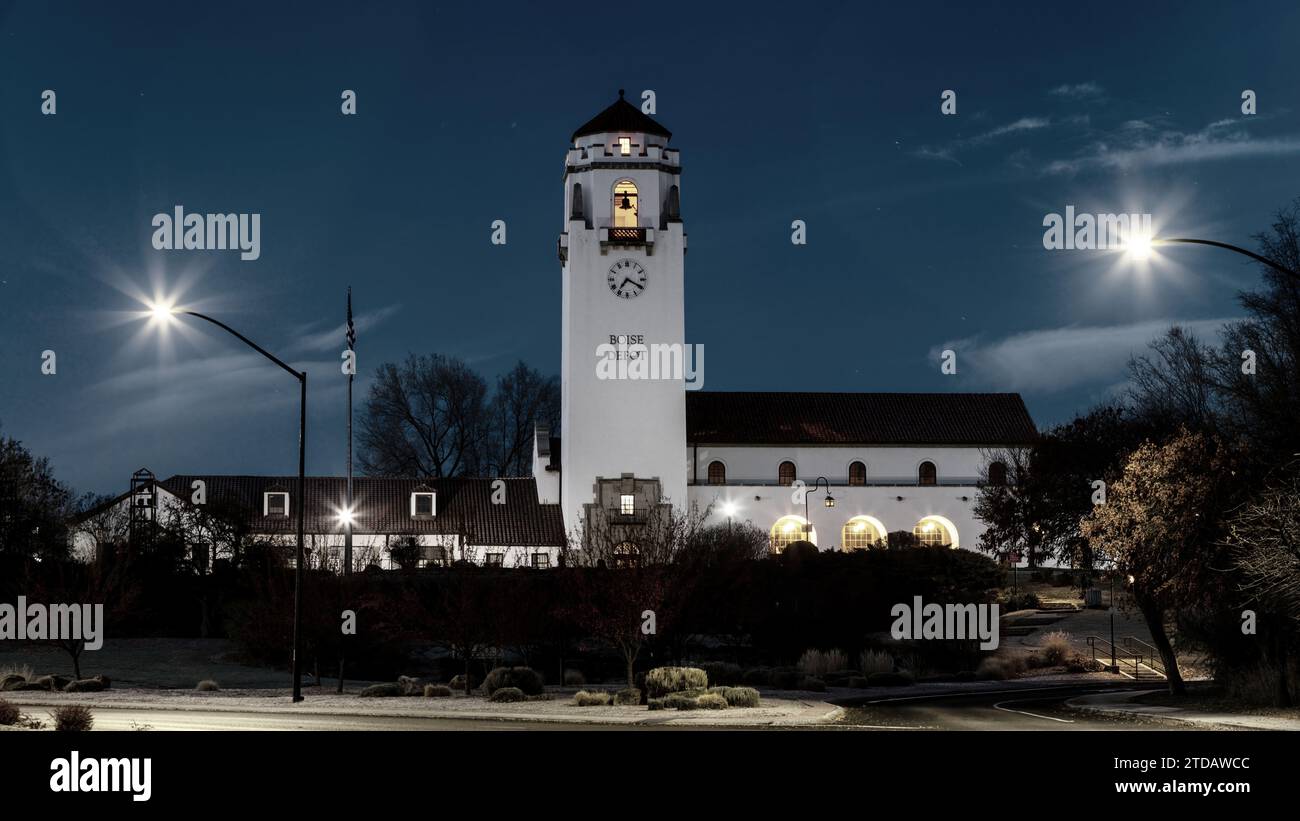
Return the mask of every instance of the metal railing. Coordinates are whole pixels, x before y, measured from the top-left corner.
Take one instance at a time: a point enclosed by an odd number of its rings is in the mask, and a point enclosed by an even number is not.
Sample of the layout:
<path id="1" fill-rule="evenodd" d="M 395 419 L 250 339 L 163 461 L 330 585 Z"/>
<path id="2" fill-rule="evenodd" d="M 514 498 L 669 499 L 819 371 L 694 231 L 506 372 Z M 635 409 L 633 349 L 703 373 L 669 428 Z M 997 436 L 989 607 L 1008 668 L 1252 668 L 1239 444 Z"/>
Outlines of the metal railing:
<path id="1" fill-rule="evenodd" d="M 1165 668 L 1160 658 L 1159 650 L 1153 646 L 1132 636 L 1126 636 L 1122 640 L 1125 647 L 1131 652 L 1141 657 L 1141 661 L 1162 675 L 1166 674 Z"/>
<path id="2" fill-rule="evenodd" d="M 646 228 L 618 227 L 610 227 L 608 230 L 608 238 L 610 242 L 639 243 L 644 243 L 646 240 Z"/>

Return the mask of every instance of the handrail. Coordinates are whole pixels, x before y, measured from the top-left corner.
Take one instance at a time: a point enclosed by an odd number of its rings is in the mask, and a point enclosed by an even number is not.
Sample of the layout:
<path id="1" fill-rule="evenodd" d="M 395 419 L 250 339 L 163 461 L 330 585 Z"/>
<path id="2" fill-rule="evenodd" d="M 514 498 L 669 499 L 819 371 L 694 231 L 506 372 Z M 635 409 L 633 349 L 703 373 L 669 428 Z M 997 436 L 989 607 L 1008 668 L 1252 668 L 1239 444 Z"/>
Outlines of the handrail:
<path id="1" fill-rule="evenodd" d="M 1140 645 L 1147 650 L 1150 651 L 1148 656 L 1144 656 L 1144 658 L 1149 658 L 1148 665 L 1159 672 L 1165 674 L 1164 666 L 1160 660 L 1160 654 L 1157 648 L 1132 636 L 1125 636 L 1123 640 L 1127 649 L 1137 654 L 1137 651 L 1129 645 Z"/>
<path id="2" fill-rule="evenodd" d="M 1086 640 L 1092 652 L 1092 658 L 1095 663 L 1097 659 L 1098 643 L 1105 645 L 1103 652 L 1103 660 L 1108 656 L 1114 659 L 1116 672 L 1122 660 L 1131 662 L 1135 679 L 1141 658 L 1130 650 L 1123 650 L 1107 640 L 1097 636 L 1087 636 Z"/>

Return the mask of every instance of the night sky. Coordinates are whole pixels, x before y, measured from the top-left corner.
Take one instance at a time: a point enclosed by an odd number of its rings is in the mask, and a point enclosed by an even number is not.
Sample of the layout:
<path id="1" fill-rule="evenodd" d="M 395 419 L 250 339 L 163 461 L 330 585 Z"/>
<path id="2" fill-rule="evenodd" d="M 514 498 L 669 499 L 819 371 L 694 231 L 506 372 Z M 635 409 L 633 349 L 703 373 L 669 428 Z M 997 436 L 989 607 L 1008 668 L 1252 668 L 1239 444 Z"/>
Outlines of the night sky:
<path id="1" fill-rule="evenodd" d="M 878 4 L 313 4 L 0 3 L 0 431 L 53 460 L 57 475 L 80 491 L 121 492 L 133 471 L 290 474 L 296 469 L 297 383 L 214 328 L 158 333 L 135 315 L 155 295 L 219 317 L 310 374 L 309 473 L 342 473 L 345 461 L 345 378 L 338 371 L 346 286 L 353 285 L 360 361 L 358 408 L 373 367 L 413 352 L 458 355 L 491 379 L 521 359 L 546 373 L 559 373 L 561 178 L 569 133 L 627 90 L 630 100 L 653 88 L 657 114 L 683 155 L 682 210 L 688 237 L 686 342 L 704 343 L 707 390 L 1021 391 L 1040 427 L 1060 421 L 1123 388 L 1126 358 L 1176 320 L 1211 338 L 1221 320 L 1241 315 L 1234 294 L 1259 282 L 1257 269 L 1223 251 L 1180 248 L 1147 269 L 1124 264 L 1116 253 L 1044 250 L 1042 219 L 1050 212 L 1152 212 L 1160 234 L 1202 236 L 1244 245 L 1300 192 L 1300 13 L 1297 4 Z M 179 205 L 190 211 L 261 214 L 261 258 L 247 262 L 231 251 L 154 251 L 151 217 Z M 938 351 L 957 350 L 958 375 L 940 375 Z M 340 114 L 342 89 L 358 92 L 358 116 Z M 807 221 L 808 245 L 790 244 L 791 220 Z M 508 245 L 489 243 L 494 219 L 507 221 Z M 942 90 L 957 91 L 957 115 L 940 114 Z M 57 92 L 57 115 L 41 115 L 42 90 Z M 1257 92 L 1258 114 L 1241 114 L 1242 90 Z M 41 352 L 57 353 L 57 375 L 41 374 Z"/>

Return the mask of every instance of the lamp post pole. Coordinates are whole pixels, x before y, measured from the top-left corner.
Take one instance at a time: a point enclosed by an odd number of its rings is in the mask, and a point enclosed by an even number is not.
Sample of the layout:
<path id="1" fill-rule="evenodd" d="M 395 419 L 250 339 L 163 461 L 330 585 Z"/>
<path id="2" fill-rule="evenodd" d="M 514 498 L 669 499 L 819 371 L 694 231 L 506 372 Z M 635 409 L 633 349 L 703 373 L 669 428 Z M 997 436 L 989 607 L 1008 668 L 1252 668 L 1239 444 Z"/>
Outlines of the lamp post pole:
<path id="1" fill-rule="evenodd" d="M 1110 595 L 1108 604 L 1110 625 L 1110 638 L 1111 664 L 1112 672 L 1117 670 L 1116 651 L 1114 641 L 1115 637 L 1114 626 L 1114 569 L 1113 567 L 1110 576 Z"/>
<path id="2" fill-rule="evenodd" d="M 1262 256 L 1244 248 L 1220 241 L 1192 238 L 1155 238 L 1150 241 L 1151 246 L 1167 244 L 1190 244 L 1208 246 L 1230 251 L 1250 258 L 1296 280 L 1300 280 L 1300 274 L 1271 259 Z"/>
<path id="3" fill-rule="evenodd" d="M 206 321 L 226 331 L 277 365 L 298 380 L 300 387 L 299 451 L 297 485 L 296 552 L 294 581 L 293 644 L 292 664 L 293 670 L 293 702 L 302 701 L 301 686 L 301 588 L 304 561 L 305 499 L 305 466 L 307 375 L 305 371 L 297 371 L 269 352 L 226 324 L 209 316 L 193 311 L 183 310 L 174 312 Z"/>
<path id="4" fill-rule="evenodd" d="M 818 477 L 813 488 L 809 490 L 804 494 L 805 515 L 805 541 L 811 542 L 811 525 L 808 499 L 808 495 L 820 488 L 822 483 L 825 482 L 826 492 L 829 499 L 830 497 L 830 487 L 829 480 L 825 477 Z M 827 506 L 833 506 L 833 502 L 829 502 Z"/>

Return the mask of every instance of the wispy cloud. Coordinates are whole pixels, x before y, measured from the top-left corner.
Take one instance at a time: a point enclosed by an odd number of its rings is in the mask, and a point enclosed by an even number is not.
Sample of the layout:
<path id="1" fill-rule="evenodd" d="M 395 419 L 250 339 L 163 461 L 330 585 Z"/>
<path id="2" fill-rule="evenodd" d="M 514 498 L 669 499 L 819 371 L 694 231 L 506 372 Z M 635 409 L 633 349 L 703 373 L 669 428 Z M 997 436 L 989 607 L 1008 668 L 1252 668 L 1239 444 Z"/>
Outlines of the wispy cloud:
<path id="1" fill-rule="evenodd" d="M 303 331 L 291 345 L 291 350 L 302 351 L 325 351 L 333 349 L 342 350 L 345 344 L 346 323 L 344 322 L 328 330 L 315 332 Z M 359 335 L 378 326 L 398 312 L 401 306 L 394 304 L 354 316 L 354 324 L 357 334 Z"/>
<path id="2" fill-rule="evenodd" d="M 948 341 L 931 349 L 929 358 L 938 363 L 942 350 L 949 349 L 957 353 L 960 373 L 978 387 L 993 390 L 1043 394 L 1091 386 L 1114 386 L 1127 380 L 1127 362 L 1131 356 L 1145 352 L 1149 343 L 1177 323 L 1202 339 L 1212 340 L 1230 318 L 1194 320 L 1157 319 L 1121 325 L 1077 326 L 1031 330 L 996 339 L 973 337 Z"/>
<path id="3" fill-rule="evenodd" d="M 1192 133 L 1168 130 L 1154 134 L 1154 127 L 1143 121 L 1127 121 L 1115 132 L 1090 144 L 1083 152 L 1073 158 L 1050 161 L 1042 170 L 1048 175 L 1069 175 L 1091 170 L 1116 170 L 1129 171 L 1142 168 L 1210 162 L 1253 157 L 1270 157 L 1300 153 L 1300 137 L 1284 136 L 1265 138 L 1251 137 L 1240 120 L 1220 120 Z"/>
<path id="4" fill-rule="evenodd" d="M 1063 84 L 1048 90 L 1051 96 L 1077 100 L 1096 99 L 1103 97 L 1105 92 L 1097 83 L 1089 81 L 1075 84 Z"/>
<path id="5" fill-rule="evenodd" d="M 1002 138 L 1049 127 L 1052 121 L 1046 117 L 1026 116 L 967 138 L 955 139 L 941 146 L 924 146 L 913 152 L 914 156 L 926 159 L 933 159 L 954 162 L 960 164 L 956 156 L 960 152 L 986 145 Z"/>

